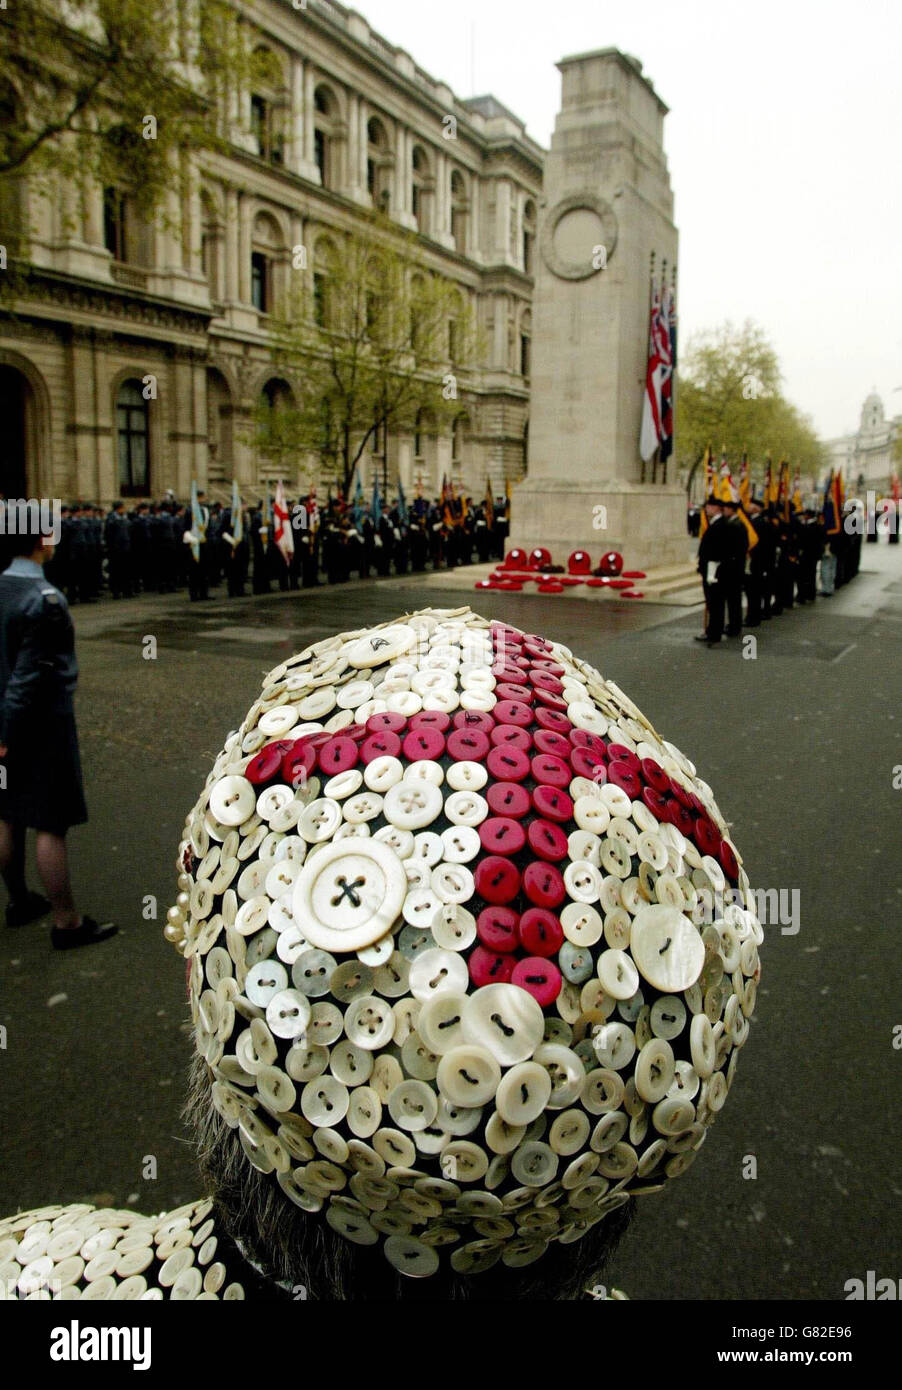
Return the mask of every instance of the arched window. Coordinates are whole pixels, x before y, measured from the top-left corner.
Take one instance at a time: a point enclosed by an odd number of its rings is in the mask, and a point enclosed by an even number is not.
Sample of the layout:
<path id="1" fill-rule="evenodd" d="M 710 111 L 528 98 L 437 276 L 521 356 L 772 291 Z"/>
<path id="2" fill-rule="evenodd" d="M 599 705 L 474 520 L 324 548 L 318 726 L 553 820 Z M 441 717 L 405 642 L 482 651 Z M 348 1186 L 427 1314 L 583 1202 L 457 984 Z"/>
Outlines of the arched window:
<path id="1" fill-rule="evenodd" d="M 534 274 L 534 251 L 536 232 L 536 207 L 532 200 L 528 199 L 524 206 L 523 214 L 522 247 L 523 269 L 526 274 L 530 275 Z"/>
<path id="2" fill-rule="evenodd" d="M 232 452 L 232 407 L 231 394 L 224 376 L 218 369 L 211 368 L 207 369 L 208 477 L 211 482 L 230 479 L 233 471 Z"/>
<path id="3" fill-rule="evenodd" d="M 275 164 L 282 164 L 284 160 L 284 138 L 282 122 L 284 76 L 280 60 L 273 51 L 261 44 L 254 50 L 252 78 L 253 88 L 250 107 L 251 131 L 257 156 Z"/>
<path id="4" fill-rule="evenodd" d="M 104 245 L 115 261 L 139 265 L 149 265 L 149 230 L 143 218 L 139 216 L 133 194 L 129 188 L 118 182 L 111 182 L 103 189 Z M 117 150 L 123 165 L 127 163 L 130 149 L 140 144 L 140 140 L 124 127 L 120 127 L 110 133 L 109 141 Z"/>
<path id="5" fill-rule="evenodd" d="M 421 234 L 428 235 L 431 229 L 431 213 L 432 191 L 434 185 L 428 157 L 423 147 L 418 145 L 413 149 L 412 160 L 411 208 L 418 229 Z"/>
<path id="6" fill-rule="evenodd" d="M 314 96 L 314 153 L 315 161 L 320 173 L 321 184 L 325 188 L 334 187 L 338 179 L 336 130 L 338 117 L 338 105 L 335 97 L 330 88 L 321 84 L 316 88 Z"/>
<path id="7" fill-rule="evenodd" d="M 457 170 L 453 170 L 451 177 L 451 232 L 454 239 L 456 250 L 463 255 L 467 250 L 467 230 L 469 214 L 469 202 L 466 185 L 463 175 Z"/>
<path id="8" fill-rule="evenodd" d="M 531 370 L 531 315 L 528 310 L 522 314 L 520 326 L 520 358 L 519 369 L 522 376 L 529 377 Z"/>
<path id="9" fill-rule="evenodd" d="M 121 496 L 145 496 L 149 494 L 149 475 L 150 461 L 149 438 L 149 406 L 144 396 L 141 380 L 130 379 L 122 382 L 117 395 L 116 408 L 119 490 Z"/>
<path id="10" fill-rule="evenodd" d="M 377 117 L 370 117 L 367 124 L 367 188 L 374 205 L 388 214 L 391 200 L 390 177 L 391 156 L 387 134 L 383 122 Z"/>
<path id="11" fill-rule="evenodd" d="M 414 437 L 414 457 L 419 460 L 423 458 L 424 410 L 418 410 L 415 418 Z"/>
<path id="12" fill-rule="evenodd" d="M 259 313 L 269 314 L 274 312 L 281 286 L 278 282 L 278 267 L 283 254 L 282 233 L 274 218 L 265 213 L 259 213 L 255 219 L 252 238 L 251 265 L 251 301 Z"/>

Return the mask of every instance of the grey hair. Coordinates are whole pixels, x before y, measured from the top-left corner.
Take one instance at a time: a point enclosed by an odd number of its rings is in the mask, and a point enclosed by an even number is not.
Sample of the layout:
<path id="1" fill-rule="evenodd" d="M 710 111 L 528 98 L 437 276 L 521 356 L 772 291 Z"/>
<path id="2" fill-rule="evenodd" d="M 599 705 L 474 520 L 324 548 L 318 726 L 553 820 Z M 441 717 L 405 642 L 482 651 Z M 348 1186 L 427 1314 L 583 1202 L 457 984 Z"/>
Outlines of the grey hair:
<path id="1" fill-rule="evenodd" d="M 213 1107 L 210 1090 L 213 1075 L 203 1058 L 193 1055 L 184 1117 L 195 1145 L 207 1195 L 213 1199 L 219 1228 L 273 1280 L 304 1293 L 299 1296 L 320 1301 L 447 1301 L 572 1300 L 582 1298 L 590 1287 L 603 1283 L 607 1264 L 634 1216 L 635 1198 L 611 1212 L 579 1241 L 565 1246 L 554 1242 L 538 1261 L 522 1269 L 509 1268 L 500 1263 L 482 1274 L 467 1276 L 455 1273 L 445 1259 L 435 1276 L 420 1281 L 399 1275 L 386 1261 L 380 1246 L 364 1247 L 348 1242 L 327 1224 L 321 1214 L 304 1213 L 285 1196 L 273 1175 L 260 1172 L 247 1160 L 236 1133 Z"/>

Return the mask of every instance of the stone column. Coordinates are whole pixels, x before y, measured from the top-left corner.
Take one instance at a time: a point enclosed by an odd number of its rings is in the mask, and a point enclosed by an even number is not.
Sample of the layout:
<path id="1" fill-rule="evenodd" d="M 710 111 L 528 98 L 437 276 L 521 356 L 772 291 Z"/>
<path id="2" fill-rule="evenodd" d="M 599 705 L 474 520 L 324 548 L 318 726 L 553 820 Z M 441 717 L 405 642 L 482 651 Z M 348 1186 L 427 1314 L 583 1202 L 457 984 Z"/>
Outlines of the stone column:
<path id="1" fill-rule="evenodd" d="M 412 134 L 404 125 L 399 125 L 397 136 L 396 187 L 396 201 L 398 212 L 398 219 L 403 226 L 410 230 L 416 230 L 417 223 L 412 211 Z"/>
<path id="2" fill-rule="evenodd" d="M 499 179 L 496 183 L 496 214 L 495 218 L 493 258 L 496 262 L 509 262 L 510 258 L 511 196 L 511 186 L 507 180 Z"/>
<path id="3" fill-rule="evenodd" d="M 251 304 L 251 261 L 252 247 L 251 204 L 247 195 L 239 194 L 238 213 L 238 298 L 245 305 Z"/>

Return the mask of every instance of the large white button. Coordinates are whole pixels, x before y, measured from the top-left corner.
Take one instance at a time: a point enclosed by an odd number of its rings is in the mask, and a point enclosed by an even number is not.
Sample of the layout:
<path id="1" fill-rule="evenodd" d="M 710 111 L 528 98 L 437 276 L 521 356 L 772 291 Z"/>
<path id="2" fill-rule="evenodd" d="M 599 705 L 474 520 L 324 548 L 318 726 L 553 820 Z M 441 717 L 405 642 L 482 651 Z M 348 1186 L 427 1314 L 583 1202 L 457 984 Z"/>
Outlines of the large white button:
<path id="1" fill-rule="evenodd" d="M 402 829 L 419 830 L 432 823 L 442 811 L 443 799 L 439 789 L 427 781 L 404 778 L 401 782 L 390 788 L 385 797 L 383 811 L 386 819 Z"/>
<path id="2" fill-rule="evenodd" d="M 324 950 L 355 951 L 379 941 L 392 927 L 399 914 L 407 892 L 407 880 L 402 862 L 387 844 L 372 839 L 334 842 L 317 851 L 303 866 L 293 891 L 293 911 L 301 929 L 313 945 Z"/>
<path id="3" fill-rule="evenodd" d="M 437 1069 L 437 1081 L 442 1094 L 455 1105 L 470 1108 L 484 1105 L 493 1099 L 501 1078 L 501 1072 L 497 1060 L 484 1048 L 470 1043 L 450 1049 L 442 1056 Z"/>
<path id="4" fill-rule="evenodd" d="M 393 660 L 411 649 L 416 644 L 416 634 L 413 628 L 403 624 L 398 624 L 376 630 L 352 644 L 345 654 L 350 665 L 361 670 L 379 667 Z"/>
<path id="5" fill-rule="evenodd" d="M 210 809 L 218 821 L 224 825 L 235 826 L 241 825 L 254 813 L 257 799 L 255 788 L 246 778 L 238 775 L 228 775 L 215 784 L 210 793 Z"/>
<path id="6" fill-rule="evenodd" d="M 530 1057 L 542 1041 L 544 1030 L 544 1016 L 541 1007 L 532 995 L 515 985 L 498 983 L 485 986 L 468 996 L 463 1016 L 463 1033 L 469 1041 L 486 1048 L 504 1066 L 511 1066 Z"/>
<path id="7" fill-rule="evenodd" d="M 632 923 L 630 951 L 641 974 L 652 985 L 664 993 L 676 993 L 687 989 L 697 981 L 705 963 L 705 947 L 698 929 L 690 920 L 676 909 L 658 904 L 641 905 Z"/>

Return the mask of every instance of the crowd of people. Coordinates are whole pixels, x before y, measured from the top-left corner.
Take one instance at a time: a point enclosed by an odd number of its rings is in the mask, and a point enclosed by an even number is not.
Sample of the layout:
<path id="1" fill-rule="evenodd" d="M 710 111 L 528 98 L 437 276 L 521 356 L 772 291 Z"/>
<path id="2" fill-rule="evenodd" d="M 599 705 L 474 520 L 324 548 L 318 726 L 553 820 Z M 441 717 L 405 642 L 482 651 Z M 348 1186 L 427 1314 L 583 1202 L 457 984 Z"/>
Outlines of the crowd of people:
<path id="1" fill-rule="evenodd" d="M 709 493 L 704 508 L 697 564 L 705 592 L 705 631 L 695 639 L 713 647 L 725 637 L 738 637 L 744 628 L 755 628 L 799 604 L 813 603 L 818 595 L 830 597 L 859 573 L 862 536 L 856 528 L 846 528 L 844 512 L 833 525 L 831 515 L 818 508 L 766 505 L 761 491 L 741 503 L 738 497 L 722 497 Z M 855 504 L 846 503 L 846 511 Z"/>
<path id="2" fill-rule="evenodd" d="M 286 503 L 294 548 L 278 545 L 272 501 L 261 499 L 243 510 L 238 528 L 231 507 L 216 501 L 208 505 L 203 491 L 197 494 L 202 523 L 192 505 L 170 496 L 158 503 L 117 501 L 109 511 L 82 500 L 62 508 L 60 541 L 46 567 L 49 580 L 66 594 L 69 603 L 91 602 L 107 594 L 114 599 L 130 598 L 142 592 L 171 593 L 186 588 L 193 600 L 203 599 L 224 582 L 231 597 L 308 587 L 368 577 L 449 568 L 503 558 L 509 527 L 510 502 L 505 498 L 475 501 L 449 485 L 444 496 L 430 500 L 418 495 L 408 506 L 404 500 L 350 504 L 331 498 L 320 508 L 314 488 L 306 497 Z"/>

